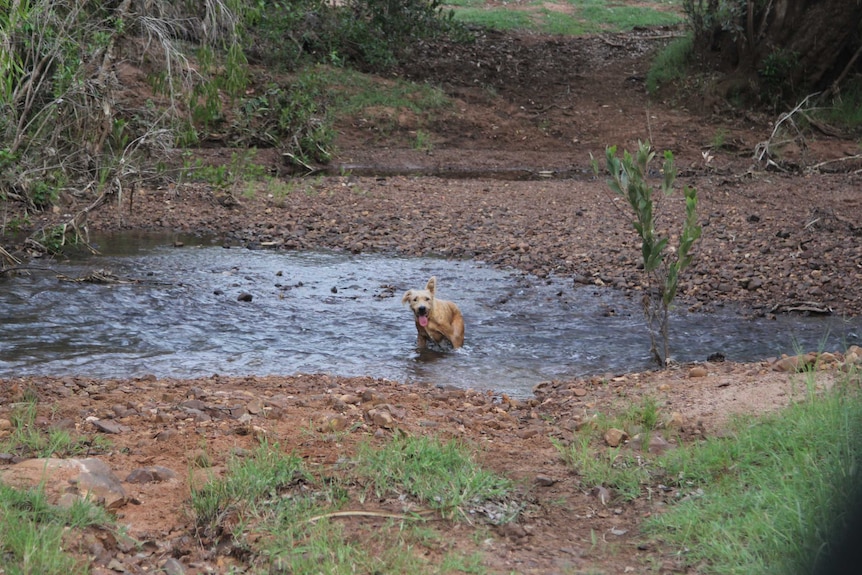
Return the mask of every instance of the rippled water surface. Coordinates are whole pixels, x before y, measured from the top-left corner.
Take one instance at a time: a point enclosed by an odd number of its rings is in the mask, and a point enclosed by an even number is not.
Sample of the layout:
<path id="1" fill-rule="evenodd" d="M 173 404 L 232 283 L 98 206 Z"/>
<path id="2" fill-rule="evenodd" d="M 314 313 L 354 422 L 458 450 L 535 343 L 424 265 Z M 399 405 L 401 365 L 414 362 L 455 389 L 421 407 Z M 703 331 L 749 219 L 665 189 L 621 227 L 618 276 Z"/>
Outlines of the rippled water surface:
<path id="1" fill-rule="evenodd" d="M 166 238 L 123 238 L 101 240 L 103 255 L 49 264 L 55 272 L 33 271 L 29 277 L 0 277 L 0 376 L 75 374 L 110 378 L 142 376 L 179 377 L 313 373 L 358 375 L 486 389 L 525 396 L 539 380 L 649 368 L 648 338 L 639 309 L 611 290 L 572 286 L 567 280 L 543 281 L 471 262 L 323 252 L 280 252 L 200 245 L 177 248 Z M 860 321 L 792 316 L 752 321 L 728 312 L 719 314 L 676 314 L 671 322 L 672 354 L 680 361 L 702 360 L 716 351 L 735 361 L 753 360 L 801 349 L 840 349 L 860 341 Z M 416 332 L 410 311 L 400 303 L 404 290 L 423 287 L 431 274 L 438 277 L 438 296 L 457 301 L 467 325 L 465 347 L 455 352 L 416 351 Z M 57 273 L 73 278 L 87 275 L 99 268 L 141 283 L 113 284 L 79 283 L 57 280 Z M 251 303 L 236 300 L 242 292 L 253 295 Z"/>

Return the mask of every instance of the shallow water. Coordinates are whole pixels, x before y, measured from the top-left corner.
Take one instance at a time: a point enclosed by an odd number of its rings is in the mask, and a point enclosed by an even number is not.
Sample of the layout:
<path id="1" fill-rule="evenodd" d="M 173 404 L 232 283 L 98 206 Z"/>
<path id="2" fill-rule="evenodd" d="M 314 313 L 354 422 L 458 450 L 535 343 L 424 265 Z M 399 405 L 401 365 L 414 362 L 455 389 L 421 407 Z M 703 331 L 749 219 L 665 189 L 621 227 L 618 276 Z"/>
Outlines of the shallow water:
<path id="1" fill-rule="evenodd" d="M 103 255 L 49 264 L 58 273 L 71 277 L 85 276 L 97 269 L 106 269 L 121 277 L 142 280 L 131 285 L 60 282 L 53 272 L 35 271 L 29 276 L 0 279 L 0 376 L 77 374 L 111 379 L 141 376 L 178 377 L 312 373 L 372 376 L 408 382 L 425 382 L 526 395 L 536 383 L 551 379 L 649 368 L 649 341 L 639 308 L 612 290 L 572 286 L 568 280 L 540 280 L 473 262 L 325 252 L 281 252 L 218 247 L 207 243 L 176 248 L 168 238 L 125 237 L 105 238 L 99 243 Z M 860 321 L 845 322 L 837 318 L 787 316 L 751 321 L 729 311 L 716 314 L 674 314 L 670 328 L 672 355 L 679 361 L 701 360 L 718 351 L 730 360 L 748 361 L 804 349 L 841 349 L 860 340 Z M 423 287 L 431 274 L 438 277 L 438 297 L 457 301 L 466 319 L 465 347 L 454 352 L 418 351 L 412 315 L 400 299 L 406 289 Z M 251 303 L 236 300 L 243 291 L 253 296 Z"/>

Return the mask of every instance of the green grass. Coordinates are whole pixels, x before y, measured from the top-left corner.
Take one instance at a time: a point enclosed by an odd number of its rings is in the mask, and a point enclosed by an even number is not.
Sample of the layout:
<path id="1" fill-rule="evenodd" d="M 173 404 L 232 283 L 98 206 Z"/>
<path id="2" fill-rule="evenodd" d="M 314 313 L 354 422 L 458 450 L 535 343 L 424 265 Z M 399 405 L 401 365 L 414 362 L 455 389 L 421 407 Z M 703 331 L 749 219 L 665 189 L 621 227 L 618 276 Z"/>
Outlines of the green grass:
<path id="1" fill-rule="evenodd" d="M 678 24 L 684 20 L 680 9 L 671 12 L 659 11 L 649 7 L 633 6 L 624 6 L 605 0 L 568 0 L 573 8 L 567 12 L 556 11 L 545 8 L 541 2 L 535 2 L 524 10 L 504 7 L 500 8 L 486 8 L 483 2 L 476 0 L 455 0 L 445 3 L 455 10 L 455 18 L 463 23 L 501 30 L 509 30 L 518 29 L 550 34 L 571 35 L 581 35 L 605 32 L 616 32 L 627 31 L 637 27 L 652 27 Z M 667 4 L 678 8 L 682 2 L 672 1 Z"/>
<path id="2" fill-rule="evenodd" d="M 517 30 L 515 29 L 531 30 L 536 28 L 530 15 L 525 12 L 499 9 L 467 8 L 455 9 L 454 16 L 456 20 L 465 24 L 469 24 L 499 30 Z"/>
<path id="3" fill-rule="evenodd" d="M 85 501 L 77 501 L 68 508 L 50 505 L 42 489 L 18 490 L 0 483 L 0 573 L 11 575 L 39 574 L 44 575 L 74 575 L 88 573 L 87 565 L 64 551 L 63 538 L 69 528 L 78 529 L 92 525 L 111 526 L 113 521 L 102 508 Z"/>
<path id="4" fill-rule="evenodd" d="M 652 517 L 645 525 L 645 532 L 678 548 L 689 565 L 698 565 L 703 573 L 757 574 L 770 573 L 811 573 L 818 557 L 828 551 L 830 543 L 841 530 L 840 520 L 857 495 L 860 478 L 859 462 L 862 455 L 862 404 L 857 391 L 839 389 L 819 397 L 812 395 L 779 413 L 752 422 L 740 419 L 735 424 L 732 438 L 711 439 L 702 444 L 673 452 L 660 461 L 668 484 L 674 484 L 687 495 L 665 513 Z"/>
<path id="5" fill-rule="evenodd" d="M 833 98 L 831 106 L 823 109 L 820 113 L 826 121 L 852 129 L 858 134 L 862 128 L 862 79 L 857 77 L 846 82 L 838 96 Z M 862 143 L 859 150 L 862 151 Z"/>
<path id="6" fill-rule="evenodd" d="M 651 27 L 677 24 L 683 21 L 683 17 L 681 13 L 659 11 L 647 7 L 631 6 L 623 6 L 604 0 L 569 0 L 574 5 L 579 7 L 578 14 L 581 18 L 600 27 L 605 31 L 626 31 L 638 27 Z"/>
<path id="7" fill-rule="evenodd" d="M 673 41 L 656 56 L 647 75 L 646 86 L 649 93 L 654 94 L 660 89 L 662 85 L 669 84 L 684 77 L 687 72 L 687 67 L 692 51 L 692 37 L 688 35 Z"/>
<path id="8" fill-rule="evenodd" d="M 454 521 L 473 513 L 473 506 L 493 504 L 510 511 L 500 513 L 499 522 L 515 519 L 519 506 L 508 501 L 511 483 L 478 467 L 464 446 L 453 442 L 443 443 L 436 439 L 399 437 L 382 446 L 361 445 L 354 460 L 342 467 L 342 473 L 317 475 L 310 472 L 301 458 L 283 453 L 277 444 L 261 446 L 246 459 L 232 458 L 224 478 L 212 478 L 192 489 L 191 504 L 200 539 L 214 542 L 228 537 L 263 572 L 352 574 L 357 572 L 393 575 L 404 573 L 484 573 L 480 553 L 445 553 L 439 566 L 429 563 L 421 549 L 445 548 L 445 525 L 427 523 L 425 514 L 379 509 L 379 502 L 387 500 L 410 507 L 436 511 Z M 362 516 L 368 520 L 357 526 L 345 522 L 345 517 Z M 373 510 L 363 511 L 367 502 Z"/>
<path id="9" fill-rule="evenodd" d="M 110 447 L 110 442 L 99 435 L 92 436 L 74 435 L 67 430 L 54 428 L 40 429 L 35 424 L 38 402 L 34 396 L 16 405 L 10 413 L 10 420 L 12 424 L 12 432 L 0 442 L 0 452 L 13 453 L 28 457 L 67 457 L 90 453 L 101 453 Z"/>
<path id="10" fill-rule="evenodd" d="M 607 448 L 601 436 L 610 426 L 641 434 L 646 445 L 649 433 L 660 427 L 661 415 L 658 403 L 649 397 L 613 416 L 599 415 L 568 444 L 551 439 L 563 460 L 574 470 L 585 490 L 599 485 L 609 489 L 613 500 L 629 501 L 661 492 L 659 485 L 672 486 L 678 498 L 662 513 L 653 515 L 643 526 L 644 535 L 675 553 L 699 573 L 734 574 L 813 573 L 817 559 L 827 558 L 832 543 L 841 532 L 849 510 L 862 492 L 862 473 L 858 464 L 862 461 L 862 399 L 859 394 L 859 372 L 839 376 L 839 382 L 828 392 L 815 392 L 814 373 L 802 373 L 798 400 L 780 412 L 759 418 L 737 418 L 727 436 L 680 446 L 659 456 L 629 447 Z"/>
<path id="11" fill-rule="evenodd" d="M 441 89 L 427 84 L 418 84 L 402 80 L 398 80 L 384 85 L 372 77 L 354 70 L 329 66 L 317 65 L 304 70 L 303 74 L 313 75 L 325 88 L 324 89 L 330 96 L 330 113 L 336 116 L 354 114 L 371 107 L 383 107 L 404 109 L 417 113 L 422 113 L 451 107 L 451 102 Z"/>
<path id="12" fill-rule="evenodd" d="M 571 443 L 565 444 L 556 439 L 551 440 L 561 457 L 580 477 L 582 486 L 587 489 L 602 486 L 612 490 L 612 495 L 624 501 L 632 501 L 641 496 L 645 486 L 649 485 L 651 478 L 648 468 L 643 463 L 643 454 L 627 448 L 595 448 L 594 445 L 599 442 L 606 431 L 612 428 L 623 430 L 631 437 L 640 436 L 642 444 L 641 452 L 648 449 L 651 434 L 660 422 L 660 413 L 658 403 L 654 397 L 647 396 L 638 403 L 632 403 L 616 415 L 596 414 L 592 424 L 587 426 L 576 434 Z"/>
<path id="13" fill-rule="evenodd" d="M 379 497 L 403 490 L 423 504 L 450 517 L 465 515 L 476 505 L 480 505 L 491 500 L 505 503 L 513 484 L 508 480 L 485 471 L 474 462 L 462 445 L 456 442 L 441 443 L 436 440 L 422 437 L 416 438 L 405 437 L 393 439 L 385 449 L 375 449 L 369 444 L 363 444 L 359 451 L 357 472 L 371 480 L 375 494 Z M 517 515 L 516 505 L 511 513 L 501 518 L 501 523 L 514 520 Z"/>

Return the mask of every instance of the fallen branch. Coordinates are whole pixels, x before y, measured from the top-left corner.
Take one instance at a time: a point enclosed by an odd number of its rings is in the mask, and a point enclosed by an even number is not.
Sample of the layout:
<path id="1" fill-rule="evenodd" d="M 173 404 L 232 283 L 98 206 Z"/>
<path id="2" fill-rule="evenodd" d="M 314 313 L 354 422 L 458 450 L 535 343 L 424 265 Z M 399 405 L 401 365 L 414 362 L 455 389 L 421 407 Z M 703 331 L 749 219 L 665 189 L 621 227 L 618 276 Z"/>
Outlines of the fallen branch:
<path id="1" fill-rule="evenodd" d="M 824 161 L 816 164 L 807 169 L 811 170 L 818 170 L 825 166 L 830 164 L 850 161 L 855 160 L 862 160 L 862 154 L 855 154 L 857 155 L 847 156 L 843 157 Z"/>
<path id="2" fill-rule="evenodd" d="M 383 512 L 361 511 L 345 511 L 328 513 L 315 516 L 306 520 L 311 523 L 315 522 L 321 519 L 335 518 L 340 517 L 366 517 L 387 518 L 403 520 L 420 520 L 425 521 L 429 519 L 423 515 L 429 515 L 435 512 L 431 510 L 427 510 L 422 512 L 410 515 Z"/>

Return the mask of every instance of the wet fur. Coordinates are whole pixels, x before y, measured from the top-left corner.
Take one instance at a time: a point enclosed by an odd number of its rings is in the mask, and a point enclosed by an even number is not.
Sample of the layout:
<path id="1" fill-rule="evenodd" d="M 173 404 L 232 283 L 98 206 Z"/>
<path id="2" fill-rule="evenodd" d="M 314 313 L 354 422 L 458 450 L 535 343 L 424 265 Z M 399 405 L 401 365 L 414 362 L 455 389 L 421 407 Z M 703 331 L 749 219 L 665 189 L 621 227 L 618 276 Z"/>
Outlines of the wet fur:
<path id="1" fill-rule="evenodd" d="M 402 303 L 409 305 L 414 315 L 415 324 L 418 332 L 417 344 L 418 348 L 426 348 L 429 339 L 438 344 L 447 339 L 455 350 L 463 345 L 464 337 L 464 324 L 463 317 L 457 305 L 452 302 L 435 298 L 436 278 L 431 276 L 424 290 L 412 289 L 406 292 L 402 299 Z M 423 315 L 428 317 L 428 322 L 426 326 L 420 325 L 420 319 Z"/>

